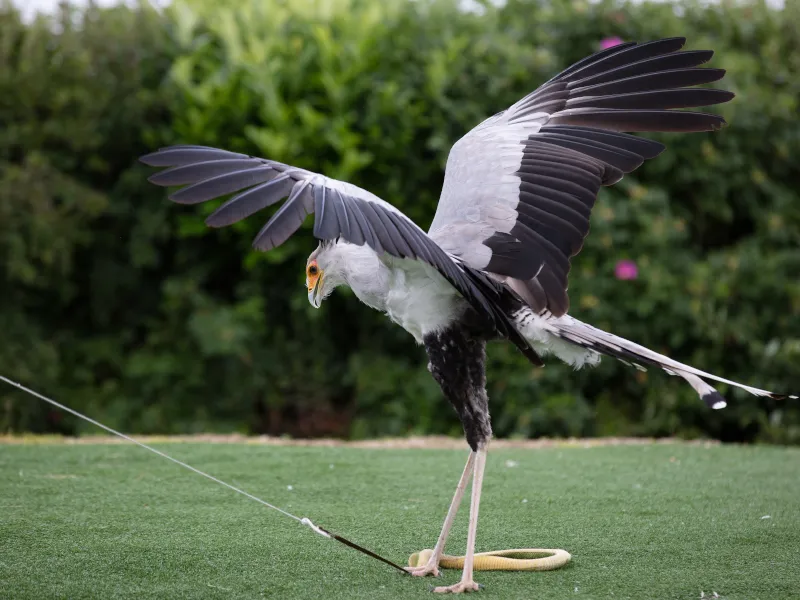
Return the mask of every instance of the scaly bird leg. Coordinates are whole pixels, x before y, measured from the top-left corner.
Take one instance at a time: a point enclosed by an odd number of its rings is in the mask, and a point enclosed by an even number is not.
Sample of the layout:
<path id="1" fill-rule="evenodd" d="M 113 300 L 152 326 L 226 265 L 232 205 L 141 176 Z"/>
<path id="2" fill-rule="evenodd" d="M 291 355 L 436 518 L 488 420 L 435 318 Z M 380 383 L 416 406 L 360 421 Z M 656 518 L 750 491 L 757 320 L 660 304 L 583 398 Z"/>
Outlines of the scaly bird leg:
<path id="1" fill-rule="evenodd" d="M 476 453 L 471 451 L 465 467 L 456 489 L 439 537 L 430 558 L 425 565 L 417 567 L 406 567 L 406 570 L 414 576 L 425 576 L 431 574 L 438 577 L 439 575 L 438 564 L 444 548 L 467 485 L 472 476 L 476 455 Z"/>
<path id="2" fill-rule="evenodd" d="M 473 480 L 468 533 L 467 549 L 461 581 L 455 585 L 435 587 L 433 591 L 439 593 L 458 593 L 476 591 L 481 587 L 473 579 L 474 550 L 482 484 L 486 458 L 486 446 L 479 448 L 475 453 L 474 476 Z"/>

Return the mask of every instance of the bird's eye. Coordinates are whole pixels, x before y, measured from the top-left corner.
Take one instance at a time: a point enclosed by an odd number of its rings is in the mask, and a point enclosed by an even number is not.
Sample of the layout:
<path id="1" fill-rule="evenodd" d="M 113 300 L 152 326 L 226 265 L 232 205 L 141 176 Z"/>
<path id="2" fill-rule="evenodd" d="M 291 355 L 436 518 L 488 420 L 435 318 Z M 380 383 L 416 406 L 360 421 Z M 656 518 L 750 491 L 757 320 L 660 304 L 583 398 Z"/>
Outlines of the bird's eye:
<path id="1" fill-rule="evenodd" d="M 308 274 L 312 276 L 317 275 L 318 271 L 318 267 L 315 265 L 310 265 L 308 268 Z"/>

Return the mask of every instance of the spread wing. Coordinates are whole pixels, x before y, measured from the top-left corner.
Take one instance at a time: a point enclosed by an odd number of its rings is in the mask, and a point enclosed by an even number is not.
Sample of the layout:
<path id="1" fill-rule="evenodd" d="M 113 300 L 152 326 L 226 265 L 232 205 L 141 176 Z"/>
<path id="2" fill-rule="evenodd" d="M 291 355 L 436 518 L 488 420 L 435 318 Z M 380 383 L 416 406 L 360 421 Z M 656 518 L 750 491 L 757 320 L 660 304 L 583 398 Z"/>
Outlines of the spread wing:
<path id="1" fill-rule="evenodd" d="M 187 186 L 169 195 L 170 199 L 180 204 L 195 204 L 237 193 L 207 218 L 206 223 L 212 227 L 228 226 L 287 198 L 257 235 L 253 243 L 255 248 L 265 251 L 280 245 L 299 229 L 308 214 L 315 213 L 314 236 L 322 240 L 342 239 L 357 245 L 366 244 L 380 254 L 385 253 L 400 258 L 420 260 L 432 266 L 460 292 L 462 296 L 491 321 L 499 332 L 519 345 L 527 346 L 500 307 L 504 290 L 496 281 L 450 257 L 420 228 L 396 208 L 369 192 L 354 185 L 274 161 L 203 146 L 171 146 L 140 158 L 147 166 L 171 167 L 150 177 L 152 183 L 162 186 Z"/>
<path id="2" fill-rule="evenodd" d="M 694 132 L 720 129 L 725 123 L 721 117 L 711 114 L 670 109 L 707 106 L 729 101 L 734 94 L 723 90 L 688 87 L 721 80 L 725 70 L 696 67 L 712 58 L 713 51 L 679 51 L 686 38 L 669 38 L 642 44 L 626 43 L 601 51 L 571 66 L 503 112 L 484 121 L 456 143 L 449 154 L 443 190 L 429 234 L 444 250 L 476 268 L 498 276 L 537 311 L 548 309 L 557 316 L 568 312 L 567 280 L 571 257 L 578 253 L 589 230 L 590 214 L 600 186 L 613 184 L 664 149 L 663 144 L 621 132 Z"/>

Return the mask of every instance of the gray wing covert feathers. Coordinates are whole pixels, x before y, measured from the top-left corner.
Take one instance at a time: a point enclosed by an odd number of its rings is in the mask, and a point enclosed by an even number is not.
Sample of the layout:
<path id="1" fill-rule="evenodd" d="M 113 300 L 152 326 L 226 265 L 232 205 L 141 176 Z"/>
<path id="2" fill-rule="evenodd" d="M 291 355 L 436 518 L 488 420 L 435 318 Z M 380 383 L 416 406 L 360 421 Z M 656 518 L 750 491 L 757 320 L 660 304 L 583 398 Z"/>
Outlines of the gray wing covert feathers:
<path id="1" fill-rule="evenodd" d="M 449 154 L 442 193 L 429 234 L 443 249 L 473 267 L 495 275 L 538 311 L 546 309 L 557 316 L 568 312 L 567 280 L 571 257 L 578 253 L 589 230 L 590 213 L 600 187 L 613 184 L 664 149 L 663 144 L 622 132 L 692 132 L 716 130 L 726 124 L 718 115 L 672 109 L 708 106 L 728 101 L 734 95 L 724 90 L 688 87 L 721 80 L 724 69 L 696 68 L 710 59 L 713 51 L 679 51 L 686 38 L 669 38 L 642 44 L 624 43 L 591 55 L 569 67 L 506 110 L 486 120 L 456 142 Z"/>

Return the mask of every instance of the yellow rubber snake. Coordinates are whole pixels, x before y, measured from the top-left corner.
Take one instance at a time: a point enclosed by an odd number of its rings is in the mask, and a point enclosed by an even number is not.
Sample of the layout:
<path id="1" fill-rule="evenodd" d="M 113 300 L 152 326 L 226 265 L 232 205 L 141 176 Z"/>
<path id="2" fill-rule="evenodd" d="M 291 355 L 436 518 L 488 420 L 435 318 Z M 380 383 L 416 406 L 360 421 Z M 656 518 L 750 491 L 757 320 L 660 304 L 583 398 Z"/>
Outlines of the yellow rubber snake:
<path id="1" fill-rule="evenodd" d="M 474 554 L 474 569 L 487 571 L 491 570 L 512 571 L 543 571 L 552 570 L 562 567 L 570 561 L 571 555 L 563 549 L 510 549 L 478 553 Z M 439 562 L 440 568 L 457 569 L 463 568 L 465 556 L 456 556 L 442 555 Z M 408 563 L 412 567 L 425 565 L 432 555 L 432 550 L 426 549 L 410 555 Z"/>

